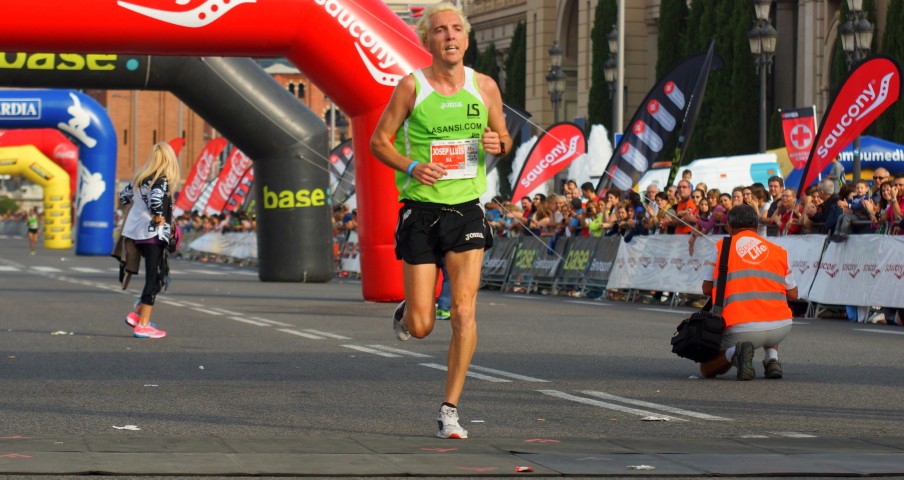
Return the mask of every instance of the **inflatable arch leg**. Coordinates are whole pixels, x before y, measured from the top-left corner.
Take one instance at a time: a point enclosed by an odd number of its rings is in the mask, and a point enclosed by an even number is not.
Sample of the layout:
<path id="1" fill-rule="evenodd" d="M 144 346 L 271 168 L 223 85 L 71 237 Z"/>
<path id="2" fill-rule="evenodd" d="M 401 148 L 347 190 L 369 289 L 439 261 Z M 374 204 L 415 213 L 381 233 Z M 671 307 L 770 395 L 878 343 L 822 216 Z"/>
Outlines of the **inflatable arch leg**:
<path id="1" fill-rule="evenodd" d="M 20 175 L 42 187 L 44 196 L 44 248 L 49 249 L 68 249 L 72 248 L 71 225 L 71 204 L 70 177 L 61 167 L 46 157 L 36 147 L 35 146 L 0 147 L 0 174 Z"/>

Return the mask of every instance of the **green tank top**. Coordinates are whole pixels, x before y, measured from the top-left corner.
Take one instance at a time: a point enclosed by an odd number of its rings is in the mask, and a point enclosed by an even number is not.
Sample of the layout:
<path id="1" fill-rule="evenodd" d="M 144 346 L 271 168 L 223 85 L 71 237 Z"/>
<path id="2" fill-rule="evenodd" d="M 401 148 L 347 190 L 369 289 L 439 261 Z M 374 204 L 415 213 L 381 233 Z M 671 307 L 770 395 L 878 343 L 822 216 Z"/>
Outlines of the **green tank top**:
<path id="1" fill-rule="evenodd" d="M 416 87 L 416 99 L 412 112 L 396 133 L 394 145 L 399 153 L 419 162 L 442 161 L 447 162 L 447 170 L 473 172 L 473 177 L 440 180 L 432 186 L 427 186 L 411 178 L 404 172 L 396 172 L 395 180 L 400 193 L 399 200 L 408 199 L 418 201 L 454 205 L 479 198 L 486 191 L 486 176 L 483 147 L 480 140 L 488 121 L 487 109 L 480 95 L 475 72 L 466 66 L 464 87 L 454 95 L 448 96 L 441 95 L 432 88 L 421 70 L 413 71 Z M 457 161 L 471 159 L 470 169 Z"/>
<path id="2" fill-rule="evenodd" d="M 34 230 L 38 229 L 39 228 L 39 224 L 38 217 L 30 213 L 27 217 L 27 228 Z"/>

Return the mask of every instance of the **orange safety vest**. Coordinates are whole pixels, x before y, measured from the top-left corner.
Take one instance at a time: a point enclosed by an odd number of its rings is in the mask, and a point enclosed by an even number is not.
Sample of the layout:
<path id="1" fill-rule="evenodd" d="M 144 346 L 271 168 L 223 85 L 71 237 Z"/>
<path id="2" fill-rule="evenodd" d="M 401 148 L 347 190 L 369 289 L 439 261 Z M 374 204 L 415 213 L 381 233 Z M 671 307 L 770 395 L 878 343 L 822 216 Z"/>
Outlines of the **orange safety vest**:
<path id="1" fill-rule="evenodd" d="M 725 296 L 722 314 L 727 327 L 742 323 L 784 320 L 792 318 L 792 313 L 787 303 L 786 294 L 785 278 L 789 271 L 787 252 L 781 247 L 768 241 L 751 231 L 744 230 L 733 237 L 732 251 L 728 257 L 728 271 L 725 288 Z M 714 273 L 714 284 L 718 286 L 719 262 L 724 240 L 719 240 L 716 245 L 717 251 Z M 717 295 L 714 286 L 713 297 Z"/>

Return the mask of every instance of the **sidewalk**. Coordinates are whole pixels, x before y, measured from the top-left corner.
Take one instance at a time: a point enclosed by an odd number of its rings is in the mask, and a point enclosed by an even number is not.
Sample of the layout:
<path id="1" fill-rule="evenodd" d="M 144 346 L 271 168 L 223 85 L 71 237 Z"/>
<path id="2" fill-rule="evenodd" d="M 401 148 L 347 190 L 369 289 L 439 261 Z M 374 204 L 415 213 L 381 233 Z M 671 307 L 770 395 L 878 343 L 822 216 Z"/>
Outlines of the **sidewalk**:
<path id="1" fill-rule="evenodd" d="M 904 475 L 904 438 L 852 439 L 795 438 L 779 439 L 472 439 L 457 441 L 415 437 L 362 437 L 234 438 L 208 437 L 148 437 L 131 434 L 82 436 L 46 435 L 31 437 L 16 436 L 0 438 L 0 475 L 119 475 L 274 476 L 464 476 L 468 477 L 567 476 L 879 476 Z M 515 467 L 529 467 L 533 471 L 517 472 Z"/>

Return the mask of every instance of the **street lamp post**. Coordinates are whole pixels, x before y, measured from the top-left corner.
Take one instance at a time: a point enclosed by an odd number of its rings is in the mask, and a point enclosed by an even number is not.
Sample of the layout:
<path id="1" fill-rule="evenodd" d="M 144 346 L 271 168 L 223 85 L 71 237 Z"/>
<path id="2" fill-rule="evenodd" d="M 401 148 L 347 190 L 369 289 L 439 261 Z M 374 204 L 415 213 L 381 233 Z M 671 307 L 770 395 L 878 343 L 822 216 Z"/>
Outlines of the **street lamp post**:
<path id="1" fill-rule="evenodd" d="M 874 28 L 867 18 L 867 12 L 863 11 L 863 0 L 846 0 L 850 13 L 850 18 L 839 27 L 839 33 L 841 37 L 847 67 L 849 71 L 853 65 L 865 58 L 869 55 L 873 36 Z M 860 134 L 853 141 L 853 165 L 852 170 L 853 182 L 860 181 L 861 169 Z"/>
<path id="2" fill-rule="evenodd" d="M 555 40 L 549 49 L 550 67 L 546 77 L 548 84 L 548 91 L 553 109 L 554 123 L 560 122 L 559 112 L 559 108 L 563 101 L 566 83 L 566 75 L 561 66 L 563 52 Z M 564 182 L 563 177 L 564 173 L 560 172 L 555 175 L 553 181 L 554 182 L 553 191 L 557 191 Z"/>
<path id="3" fill-rule="evenodd" d="M 766 84 L 766 75 L 771 69 L 772 61 L 775 50 L 777 33 L 769 21 L 772 0 L 753 0 L 756 18 L 755 25 L 748 34 L 750 47 L 760 79 L 760 112 L 759 135 L 759 153 L 764 153 L 766 149 L 767 118 L 766 97 L 767 93 Z"/>
<path id="4" fill-rule="evenodd" d="M 608 33 L 607 38 L 609 49 L 609 57 L 603 66 L 604 76 L 609 88 L 609 97 L 611 102 L 616 87 L 618 70 L 617 54 L 618 42 L 618 31 L 616 26 L 613 26 L 613 30 Z M 615 145 L 615 141 L 617 118 L 617 108 L 613 101 L 612 110 L 612 136 L 613 148 Z"/>
<path id="5" fill-rule="evenodd" d="M 565 80 L 566 76 L 564 72 L 561 68 L 562 56 L 563 53 L 556 40 L 548 50 L 550 59 L 550 67 L 546 77 L 548 84 L 548 91 L 552 105 L 554 118 L 554 123 L 559 123 L 559 107 L 562 102 L 565 89 Z"/>

